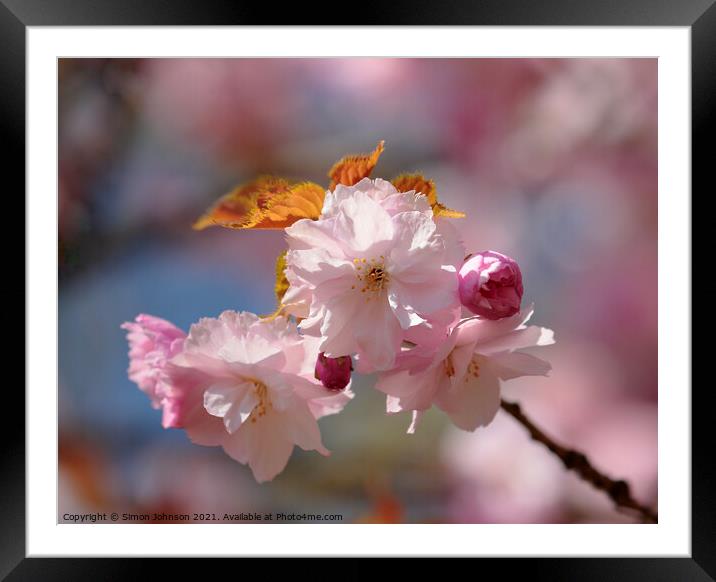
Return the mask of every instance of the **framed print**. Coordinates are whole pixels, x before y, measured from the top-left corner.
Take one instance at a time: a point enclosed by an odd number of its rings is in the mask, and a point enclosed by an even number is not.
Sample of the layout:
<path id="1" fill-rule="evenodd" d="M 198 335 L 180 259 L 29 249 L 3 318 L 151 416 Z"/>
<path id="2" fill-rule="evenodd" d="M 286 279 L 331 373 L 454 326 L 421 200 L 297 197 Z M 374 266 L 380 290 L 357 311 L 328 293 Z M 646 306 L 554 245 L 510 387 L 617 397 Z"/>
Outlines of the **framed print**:
<path id="1" fill-rule="evenodd" d="M 11 172 L 21 175 L 26 192 L 26 371 L 25 424 L 9 434 L 1 570 L 11 580 L 133 576 L 147 566 L 120 557 L 498 557 L 507 572 L 539 579 L 712 579 L 716 574 L 712 464 L 706 392 L 691 386 L 691 188 L 708 167 L 705 143 L 713 117 L 716 9 L 708 2 L 602 5 L 492 3 L 390 11 L 354 25 L 268 25 L 239 6 L 147 3 L 141 7 L 69 2 L 5 2 L 0 11 L 4 43 L 5 123 Z"/>

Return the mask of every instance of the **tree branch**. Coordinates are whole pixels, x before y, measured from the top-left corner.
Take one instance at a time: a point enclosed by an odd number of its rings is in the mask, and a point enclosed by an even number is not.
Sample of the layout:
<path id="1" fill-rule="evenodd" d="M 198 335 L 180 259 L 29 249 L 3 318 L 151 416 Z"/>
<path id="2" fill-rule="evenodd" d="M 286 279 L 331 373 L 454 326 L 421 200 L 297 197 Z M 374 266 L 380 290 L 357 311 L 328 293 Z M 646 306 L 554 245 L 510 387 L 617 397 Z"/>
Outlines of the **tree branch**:
<path id="1" fill-rule="evenodd" d="M 622 508 L 633 511 L 643 522 L 658 523 L 658 514 L 648 507 L 637 502 L 631 495 L 629 484 L 623 480 L 613 480 L 594 468 L 585 454 L 558 444 L 535 425 L 522 411 L 519 404 L 502 399 L 501 407 L 527 429 L 532 439 L 542 444 L 546 447 L 561 460 L 566 469 L 573 471 L 597 489 L 606 493 L 614 503 L 617 509 Z"/>

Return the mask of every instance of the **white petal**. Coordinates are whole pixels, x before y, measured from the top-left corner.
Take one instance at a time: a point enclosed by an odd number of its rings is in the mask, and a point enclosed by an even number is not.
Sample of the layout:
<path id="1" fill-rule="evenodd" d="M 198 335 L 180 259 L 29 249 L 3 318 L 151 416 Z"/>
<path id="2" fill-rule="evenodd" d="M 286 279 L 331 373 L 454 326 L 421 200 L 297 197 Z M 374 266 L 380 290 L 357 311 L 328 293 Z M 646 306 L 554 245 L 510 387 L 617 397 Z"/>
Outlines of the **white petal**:
<path id="1" fill-rule="evenodd" d="M 233 405 L 224 417 L 224 423 L 227 431 L 231 434 L 235 432 L 249 417 L 251 413 L 259 401 L 253 389 L 248 389 L 242 399 Z"/>
<path id="2" fill-rule="evenodd" d="M 229 411 L 236 401 L 243 395 L 245 388 L 237 385 L 235 382 L 231 384 L 216 384 L 209 387 L 204 393 L 204 407 L 208 413 L 214 416 L 223 418 Z"/>

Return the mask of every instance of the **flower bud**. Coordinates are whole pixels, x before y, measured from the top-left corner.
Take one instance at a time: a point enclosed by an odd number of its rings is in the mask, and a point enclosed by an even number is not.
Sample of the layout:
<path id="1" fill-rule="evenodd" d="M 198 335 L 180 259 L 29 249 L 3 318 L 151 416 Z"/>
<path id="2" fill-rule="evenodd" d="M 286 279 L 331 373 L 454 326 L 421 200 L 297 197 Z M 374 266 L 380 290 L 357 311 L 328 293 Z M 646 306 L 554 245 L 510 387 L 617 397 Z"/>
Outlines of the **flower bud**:
<path id="1" fill-rule="evenodd" d="M 518 265 L 513 259 L 502 254 L 492 251 L 485 251 L 474 255 L 465 262 L 459 272 L 459 294 L 462 305 L 474 313 L 487 319 L 495 320 L 511 316 L 519 312 L 523 293 L 522 275 Z"/>
<path id="2" fill-rule="evenodd" d="M 318 356 L 315 368 L 315 378 L 321 381 L 322 385 L 330 390 L 337 391 L 341 391 L 349 384 L 353 367 L 351 357 L 345 356 L 334 358 L 327 357 L 322 351 Z"/>

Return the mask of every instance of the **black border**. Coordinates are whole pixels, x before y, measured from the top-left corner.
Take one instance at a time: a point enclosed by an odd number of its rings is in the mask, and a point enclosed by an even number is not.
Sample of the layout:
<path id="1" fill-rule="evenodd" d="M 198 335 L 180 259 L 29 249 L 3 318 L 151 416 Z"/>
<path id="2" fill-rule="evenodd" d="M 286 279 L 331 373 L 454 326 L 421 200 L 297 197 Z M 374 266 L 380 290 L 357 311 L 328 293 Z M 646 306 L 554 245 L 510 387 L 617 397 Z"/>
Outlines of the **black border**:
<path id="1" fill-rule="evenodd" d="M 229 0 L 0 0 L 0 87 L 0 125 L 4 146 L 1 158 L 9 176 L 18 178 L 14 190 L 5 190 L 8 198 L 25 189 L 25 56 L 26 26 L 135 25 L 235 25 L 292 24 L 309 14 L 313 23 L 361 25 L 514 25 L 625 26 L 690 26 L 692 41 L 692 180 L 713 194 L 713 181 L 708 182 L 714 158 L 708 146 L 716 132 L 716 0 L 415 0 L 395 0 L 386 6 L 370 0 L 348 6 L 353 22 L 337 21 L 343 3 L 281 4 L 281 10 L 264 3 Z M 692 393 L 692 558 L 553 558 L 482 559 L 473 575 L 484 575 L 486 565 L 497 567 L 501 576 L 522 576 L 528 580 L 600 580 L 701 581 L 716 580 L 716 465 L 713 452 L 709 401 L 710 383 Z M 25 558 L 25 438 L 23 393 L 5 383 L 3 409 L 12 411 L 17 422 L 13 427 L 1 422 L 3 437 L 0 500 L 0 576 L 10 580 L 120 580 L 146 576 L 155 559 L 79 558 Z M 320 578 L 358 577 L 365 566 L 357 561 L 349 565 L 342 563 L 311 574 Z M 172 564 L 161 563 L 162 573 L 170 576 L 178 565 L 183 575 L 206 574 L 206 567 L 191 559 Z"/>

